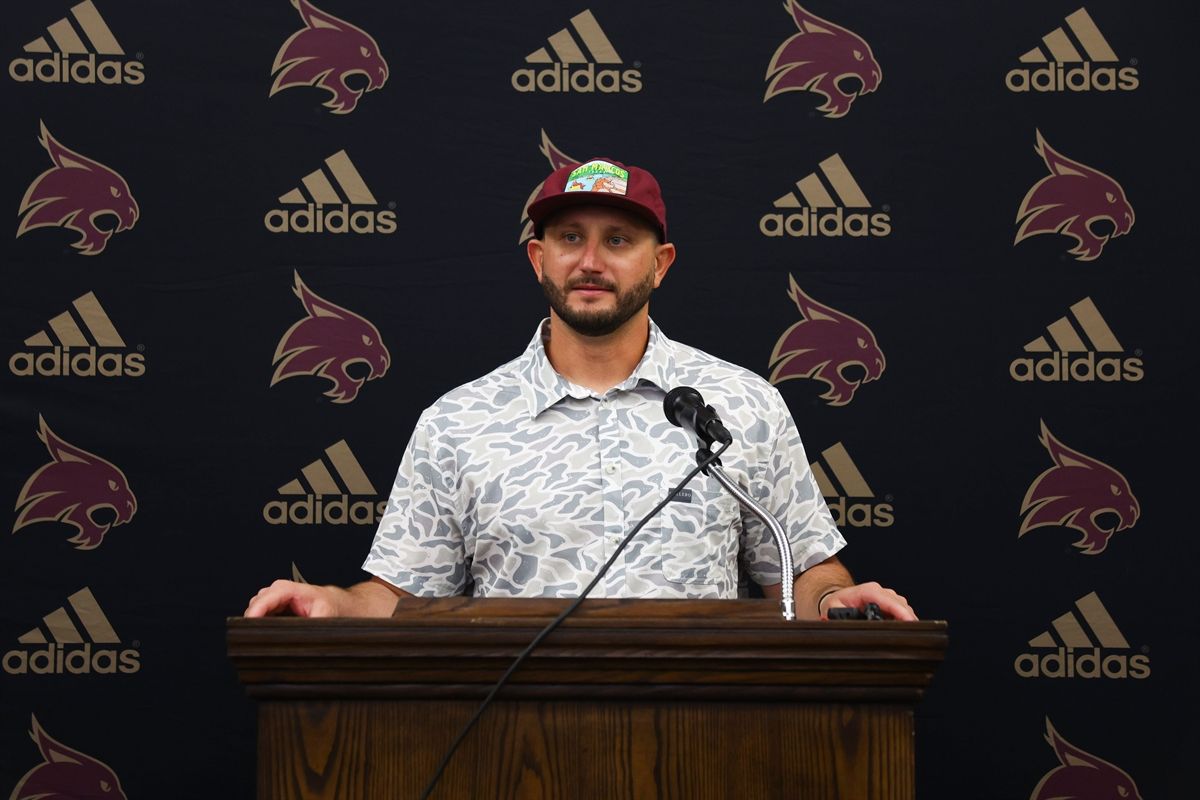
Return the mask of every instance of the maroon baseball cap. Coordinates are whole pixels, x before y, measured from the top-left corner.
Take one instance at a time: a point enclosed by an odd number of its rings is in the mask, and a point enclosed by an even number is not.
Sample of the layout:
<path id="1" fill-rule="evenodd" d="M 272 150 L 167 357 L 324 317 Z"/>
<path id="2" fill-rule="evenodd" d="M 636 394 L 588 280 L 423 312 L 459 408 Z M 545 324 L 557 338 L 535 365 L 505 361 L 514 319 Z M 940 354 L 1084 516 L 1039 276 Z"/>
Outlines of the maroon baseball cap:
<path id="1" fill-rule="evenodd" d="M 594 159 L 581 164 L 565 166 L 555 170 L 544 182 L 538 196 L 528 207 L 528 214 L 540 236 L 543 221 L 553 213 L 568 206 L 594 204 L 611 206 L 627 211 L 644 219 L 658 231 L 666 242 L 666 212 L 658 182 L 650 172 L 635 166 L 628 166 L 609 159 Z"/>

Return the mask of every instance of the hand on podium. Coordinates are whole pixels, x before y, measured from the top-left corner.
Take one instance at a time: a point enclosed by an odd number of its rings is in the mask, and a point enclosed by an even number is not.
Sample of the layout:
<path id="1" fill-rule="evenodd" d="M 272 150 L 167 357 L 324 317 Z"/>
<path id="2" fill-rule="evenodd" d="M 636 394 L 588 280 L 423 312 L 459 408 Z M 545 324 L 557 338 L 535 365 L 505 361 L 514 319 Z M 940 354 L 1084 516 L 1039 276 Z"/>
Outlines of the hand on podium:
<path id="1" fill-rule="evenodd" d="M 907 621 L 914 621 L 918 619 L 915 613 L 908 604 L 906 599 L 891 589 L 882 586 L 875 581 L 837 589 L 819 599 L 819 608 L 822 619 L 828 619 L 830 610 L 834 608 L 847 608 L 862 609 L 871 603 L 875 604 L 886 618 Z"/>
<path id="2" fill-rule="evenodd" d="M 831 608 L 846 608 L 865 609 L 868 603 L 875 603 L 886 618 L 905 621 L 917 621 L 917 616 L 905 598 L 893 590 L 874 582 L 855 583 L 850 573 L 836 556 L 808 568 L 796 577 L 794 587 L 797 614 L 800 619 L 829 619 L 828 613 Z M 780 584 L 762 586 L 765 597 L 776 599 L 780 597 Z"/>
<path id="3" fill-rule="evenodd" d="M 292 615 L 308 617 L 387 617 L 392 614 L 400 595 L 407 594 L 376 577 L 345 589 L 334 586 L 321 586 L 280 579 L 261 589 L 251 600 L 243 613 L 244 617 L 261 617 L 269 615 Z"/>

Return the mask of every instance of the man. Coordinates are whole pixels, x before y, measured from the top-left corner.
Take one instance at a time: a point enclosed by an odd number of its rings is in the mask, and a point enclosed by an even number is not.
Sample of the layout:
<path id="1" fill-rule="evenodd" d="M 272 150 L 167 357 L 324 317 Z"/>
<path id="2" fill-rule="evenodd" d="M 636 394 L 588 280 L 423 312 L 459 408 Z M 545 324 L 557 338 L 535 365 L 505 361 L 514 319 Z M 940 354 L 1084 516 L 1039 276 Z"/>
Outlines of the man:
<path id="1" fill-rule="evenodd" d="M 666 338 L 649 318 L 648 301 L 674 262 L 677 252 L 666 236 L 666 215 L 658 182 L 644 169 L 600 159 L 554 171 L 528 210 L 536 232 L 526 252 L 552 310 L 521 357 L 443 396 L 420 416 L 364 568 L 375 577 L 347 589 L 278 581 L 257 593 L 244 613 L 249 617 L 284 612 L 310 616 L 388 616 L 405 596 L 578 596 L 626 535 L 695 465 L 695 435 L 668 423 L 662 411 L 663 396 L 675 386 L 695 386 L 720 413 L 735 442 L 721 458 L 726 472 L 782 522 L 792 544 L 797 617 L 824 618 L 831 608 L 876 605 L 893 619 L 917 619 L 903 597 L 875 583 L 855 584 L 835 555 L 845 545 L 818 490 L 794 424 L 778 391 L 751 372 Z M 757 582 L 767 597 L 780 597 L 779 557 L 768 529 L 741 508 L 711 477 L 701 474 L 638 533 L 589 597 L 733 598 L 745 593 L 746 579 Z"/>

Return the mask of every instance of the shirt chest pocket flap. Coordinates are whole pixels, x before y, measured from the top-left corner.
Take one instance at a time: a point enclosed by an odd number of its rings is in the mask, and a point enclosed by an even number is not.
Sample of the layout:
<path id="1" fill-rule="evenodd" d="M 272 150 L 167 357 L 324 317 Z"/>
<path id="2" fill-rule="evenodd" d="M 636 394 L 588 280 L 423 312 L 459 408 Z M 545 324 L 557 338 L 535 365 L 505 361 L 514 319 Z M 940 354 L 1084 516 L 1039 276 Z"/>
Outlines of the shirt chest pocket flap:
<path id="1" fill-rule="evenodd" d="M 699 477 L 665 506 L 658 516 L 663 576 L 668 582 L 690 584 L 713 584 L 732 581 L 737 572 L 738 543 L 741 530 L 738 502 L 711 479 L 698 485 L 703 476 Z M 668 486 L 663 489 L 663 496 L 672 488 Z"/>

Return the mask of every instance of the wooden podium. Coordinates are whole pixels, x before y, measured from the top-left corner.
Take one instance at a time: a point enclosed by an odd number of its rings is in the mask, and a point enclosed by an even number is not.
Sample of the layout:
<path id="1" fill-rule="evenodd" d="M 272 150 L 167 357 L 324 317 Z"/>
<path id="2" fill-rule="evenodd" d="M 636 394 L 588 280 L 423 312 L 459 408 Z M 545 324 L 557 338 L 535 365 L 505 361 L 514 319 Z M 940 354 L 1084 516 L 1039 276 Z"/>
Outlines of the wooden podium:
<path id="1" fill-rule="evenodd" d="M 737 799 L 911 800 L 914 796 L 914 708 L 944 655 L 947 639 L 945 622 L 783 622 L 775 601 L 586 600 L 520 667 L 453 756 L 432 798 L 517 798 L 566 800 Z M 229 619 L 228 652 L 248 693 L 258 701 L 258 798 L 416 800 L 459 730 L 514 658 L 569 600 L 452 599 L 403 601 L 389 620 Z"/>

